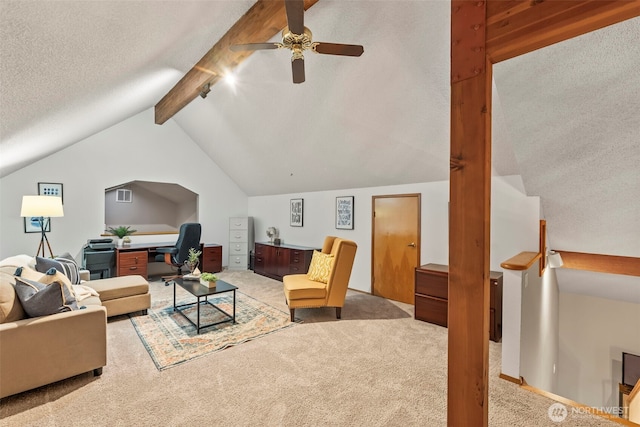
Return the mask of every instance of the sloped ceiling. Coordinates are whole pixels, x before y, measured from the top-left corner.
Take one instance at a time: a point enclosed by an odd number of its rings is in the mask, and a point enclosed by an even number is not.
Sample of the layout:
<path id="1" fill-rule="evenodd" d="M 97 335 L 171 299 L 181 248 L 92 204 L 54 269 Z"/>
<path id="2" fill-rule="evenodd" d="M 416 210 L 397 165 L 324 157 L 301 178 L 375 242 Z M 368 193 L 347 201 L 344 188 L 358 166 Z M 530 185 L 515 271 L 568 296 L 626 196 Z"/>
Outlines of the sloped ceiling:
<path id="1" fill-rule="evenodd" d="M 447 180 L 448 176 L 449 119 L 449 1 L 321 1 L 306 12 L 305 21 L 318 41 L 364 44 L 365 53 L 360 59 L 308 53 L 305 59 L 307 83 L 292 85 L 289 55 L 286 51 L 264 51 L 255 53 L 237 69 L 238 86 L 215 85 L 207 99 L 196 99 L 175 117 L 176 122 L 250 195 Z M 26 2 L 2 2 L 2 84 L 0 176 L 6 174 L 152 106 L 170 89 L 251 5 L 251 1 L 227 1 L 161 2 L 132 1 L 118 2 Z M 518 174 L 510 144 L 505 140 L 504 149 L 497 149 L 494 165 L 499 174 Z M 352 173 L 333 174 L 328 170 L 352 168 Z"/>
<path id="2" fill-rule="evenodd" d="M 640 257 L 640 73 L 634 71 L 640 64 L 640 17 L 566 41 L 496 65 L 494 70 L 497 92 L 527 194 L 540 196 L 544 215 L 547 220 L 548 246 L 555 249 L 600 254 Z M 640 303 L 640 277 L 605 274 L 565 269 L 558 269 L 557 274 L 562 291 Z"/>
<path id="3" fill-rule="evenodd" d="M 235 90 L 224 84 L 215 85 L 205 102 L 193 102 L 176 116 L 176 120 L 235 181 L 251 195 L 283 193 L 443 180 L 448 179 L 449 111 L 448 60 L 449 5 L 443 2 L 334 2 L 322 0 L 305 13 L 305 24 L 313 31 L 314 40 L 363 44 L 365 52 L 360 58 L 351 58 L 309 53 L 305 55 L 306 83 L 298 85 L 291 84 L 290 52 L 284 51 L 259 51 L 241 65 L 236 74 L 238 82 Z"/>
<path id="4" fill-rule="evenodd" d="M 527 192 L 531 195 L 540 195 L 545 216 L 554 220 L 548 223 L 549 234 L 553 235 L 552 247 L 585 252 L 632 256 L 640 256 L 640 205 L 636 202 L 640 196 L 640 74 L 640 18 L 535 51 L 535 52 L 495 65 L 494 75 L 505 119 L 513 139 L 513 146 Z M 634 246 L 621 245 L 620 235 L 634 241 Z"/>
<path id="5" fill-rule="evenodd" d="M 47 1 L 1 0 L 0 6 L 0 74 L 2 81 L 0 88 L 0 177 L 5 175 L 153 106 L 211 46 L 251 5 L 252 1 Z"/>
<path id="6" fill-rule="evenodd" d="M 445 0 L 364 0 L 342 1 L 321 0 L 305 13 L 305 22 L 317 41 L 363 44 L 365 53 L 359 58 L 306 54 L 305 61 L 307 82 L 293 86 L 287 51 L 257 51 L 236 69 L 237 86 L 215 85 L 206 99 L 197 98 L 172 118 L 249 196 L 446 180 L 449 173 L 449 75 L 450 3 Z M 540 196 L 548 226 L 550 246 L 558 249 L 640 257 L 640 113 L 640 44 L 640 18 L 636 19 L 496 65 L 494 88 L 493 168 L 496 175 L 520 174 L 528 194 Z M 155 105 L 254 2 L 235 0 L 203 1 L 1 1 L 0 8 L 0 177 Z M 579 283 L 570 270 L 561 270 L 561 282 Z"/>

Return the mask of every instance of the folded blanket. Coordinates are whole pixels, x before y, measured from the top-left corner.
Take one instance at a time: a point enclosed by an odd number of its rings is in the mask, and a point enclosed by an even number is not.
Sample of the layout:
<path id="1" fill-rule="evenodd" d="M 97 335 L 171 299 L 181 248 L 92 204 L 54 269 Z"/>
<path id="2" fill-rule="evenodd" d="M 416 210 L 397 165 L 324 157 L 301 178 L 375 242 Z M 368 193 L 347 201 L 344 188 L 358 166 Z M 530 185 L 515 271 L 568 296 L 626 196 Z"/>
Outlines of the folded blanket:
<path id="1" fill-rule="evenodd" d="M 97 291 L 90 287 L 82 285 L 73 285 L 74 292 L 76 297 L 76 299 L 78 302 L 93 296 L 99 297 L 99 295 Z"/>

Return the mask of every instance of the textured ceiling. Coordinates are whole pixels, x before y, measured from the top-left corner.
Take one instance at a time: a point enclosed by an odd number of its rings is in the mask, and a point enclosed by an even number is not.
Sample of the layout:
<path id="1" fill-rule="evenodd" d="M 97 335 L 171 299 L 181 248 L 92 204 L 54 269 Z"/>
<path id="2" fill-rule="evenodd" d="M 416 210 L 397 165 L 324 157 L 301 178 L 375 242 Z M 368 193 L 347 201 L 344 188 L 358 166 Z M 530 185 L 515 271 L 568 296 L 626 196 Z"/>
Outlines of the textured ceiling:
<path id="1" fill-rule="evenodd" d="M 433 181 L 448 179 L 449 119 L 449 3 L 445 1 L 321 1 L 306 12 L 305 23 L 314 32 L 314 40 L 365 45 L 365 54 L 359 58 L 306 54 L 307 83 L 293 86 L 288 52 L 282 51 L 258 51 L 237 69 L 238 85 L 234 90 L 222 84 L 216 85 L 206 100 L 198 98 L 174 118 L 184 129 L 249 195 Z M 196 1 L 192 2 L 106 1 L 2 1 L 0 60 L 0 118 L 0 177 L 154 105 L 253 3 L 249 1 Z M 495 151 L 494 167 L 498 175 L 518 174 L 518 168 L 507 140 Z M 346 175 L 326 174 L 326 164 L 347 168 L 358 166 L 357 172 Z M 252 158 L 249 169 L 242 160 Z"/>
<path id="2" fill-rule="evenodd" d="M 527 194 L 540 196 L 544 216 L 547 220 L 548 246 L 555 249 L 589 253 L 640 257 L 640 72 L 640 17 L 566 41 L 496 65 L 493 73 L 501 109 Z M 560 269 L 558 275 L 561 290 L 640 303 L 640 278 L 636 277 Z"/>
<path id="3" fill-rule="evenodd" d="M 290 51 L 258 51 L 241 65 L 236 74 L 238 83 L 235 90 L 224 84 L 217 84 L 206 99 L 193 102 L 174 118 L 184 129 L 250 195 L 270 194 L 446 180 L 448 175 L 449 122 L 448 49 L 449 7 L 446 2 L 365 2 L 357 1 L 335 2 L 322 0 L 305 13 L 305 25 L 309 27 L 316 41 L 363 44 L 364 55 L 354 58 L 307 53 L 305 57 L 306 83 L 292 85 Z M 353 170 L 348 174 L 333 174 L 334 169 Z M 398 23 L 409 29 L 409 33 L 398 30 Z M 414 37 L 411 44 L 405 43 L 406 37 Z M 436 40 L 426 34 L 438 34 Z"/>
<path id="4" fill-rule="evenodd" d="M 221 1 L 14 1 L 0 0 L 0 7 L 0 131 L 0 177 L 106 128 L 154 105 L 175 83 L 254 2 L 237 0 Z"/>
<path id="5" fill-rule="evenodd" d="M 172 119 L 249 195 L 259 195 L 448 180 L 449 134 L 449 72 L 450 6 L 448 1 L 368 0 L 339 1 L 321 0 L 304 15 L 316 41 L 363 44 L 365 53 L 359 58 L 306 54 L 306 83 L 292 85 L 289 55 L 284 51 L 257 51 L 237 68 L 237 87 L 217 84 L 206 99 L 197 98 Z M 521 174 L 527 193 L 541 198 L 551 246 L 556 249 L 640 257 L 640 72 L 640 18 L 632 20 L 496 65 L 494 70 L 493 139 L 493 168 L 496 175 Z M 0 1 L 0 177 L 155 105 L 251 5 L 254 1 Z M 567 283 L 581 281 L 565 274 Z M 640 279 L 615 276 L 624 281 Z"/>
<path id="6" fill-rule="evenodd" d="M 498 94 L 509 131 L 513 138 L 513 145 L 527 194 L 540 195 L 545 216 L 554 220 L 548 222 L 551 247 L 564 250 L 632 256 L 640 256 L 640 73 L 640 17 L 609 28 L 542 49 L 497 65 L 494 71 Z"/>

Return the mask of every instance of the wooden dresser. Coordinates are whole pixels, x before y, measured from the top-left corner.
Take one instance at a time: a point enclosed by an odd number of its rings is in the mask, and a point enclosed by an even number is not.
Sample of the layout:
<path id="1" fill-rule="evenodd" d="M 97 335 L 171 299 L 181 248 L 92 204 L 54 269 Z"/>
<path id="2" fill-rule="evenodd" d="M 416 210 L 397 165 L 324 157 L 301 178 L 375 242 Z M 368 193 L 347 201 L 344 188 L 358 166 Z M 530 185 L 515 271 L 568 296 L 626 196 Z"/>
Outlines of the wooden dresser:
<path id="1" fill-rule="evenodd" d="M 320 250 L 315 248 L 290 245 L 275 245 L 268 243 L 255 243 L 255 249 L 254 272 L 258 274 L 282 281 L 282 277 L 289 274 L 306 274 L 308 270 L 314 250 Z"/>
<path id="2" fill-rule="evenodd" d="M 415 319 L 424 321 L 447 327 L 448 311 L 448 266 L 439 264 L 426 264 L 415 269 Z M 490 276 L 490 325 L 489 336 L 492 341 L 500 342 L 502 334 L 502 307 L 503 273 L 491 271 Z"/>

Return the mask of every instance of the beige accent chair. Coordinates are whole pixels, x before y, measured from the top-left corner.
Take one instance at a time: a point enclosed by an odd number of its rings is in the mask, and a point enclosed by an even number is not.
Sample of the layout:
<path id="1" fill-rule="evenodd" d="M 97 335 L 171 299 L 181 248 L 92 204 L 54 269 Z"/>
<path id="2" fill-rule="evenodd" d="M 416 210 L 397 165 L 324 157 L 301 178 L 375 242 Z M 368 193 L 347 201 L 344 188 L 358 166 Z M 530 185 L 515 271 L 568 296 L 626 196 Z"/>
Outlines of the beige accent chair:
<path id="1" fill-rule="evenodd" d="M 284 292 L 290 311 L 291 319 L 293 323 L 295 308 L 336 307 L 336 319 L 341 319 L 341 308 L 343 307 L 357 248 L 356 242 L 332 236 L 326 236 L 321 252 L 328 254 L 333 254 L 335 258 L 327 283 L 318 282 L 310 280 L 306 274 L 287 275 L 283 277 Z"/>

